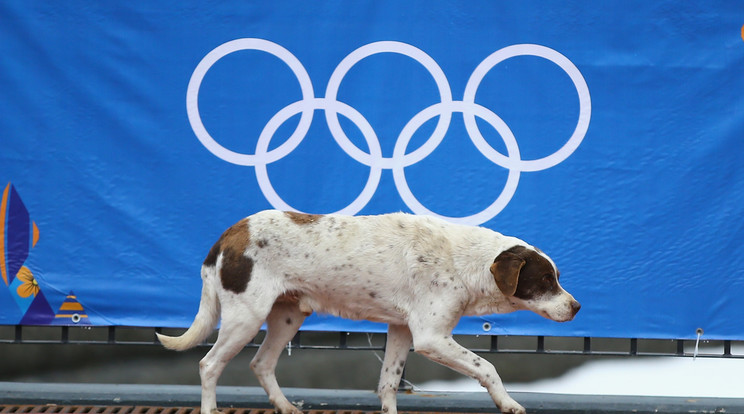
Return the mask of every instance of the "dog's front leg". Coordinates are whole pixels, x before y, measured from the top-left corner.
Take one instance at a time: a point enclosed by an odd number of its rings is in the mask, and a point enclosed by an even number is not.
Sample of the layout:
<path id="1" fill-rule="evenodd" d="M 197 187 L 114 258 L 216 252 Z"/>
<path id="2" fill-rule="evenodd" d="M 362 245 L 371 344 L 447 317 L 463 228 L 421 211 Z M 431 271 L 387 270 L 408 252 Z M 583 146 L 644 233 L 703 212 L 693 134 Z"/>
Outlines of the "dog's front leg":
<path id="1" fill-rule="evenodd" d="M 495 403 L 503 413 L 526 414 L 525 409 L 509 396 L 493 365 L 484 359 L 457 343 L 449 332 L 434 331 L 431 328 L 413 331 L 414 350 L 432 360 L 479 381 L 480 384 L 486 388 Z"/>
<path id="2" fill-rule="evenodd" d="M 378 389 L 378 395 L 382 404 L 382 412 L 388 414 L 397 414 L 397 400 L 396 395 L 405 364 L 412 342 L 411 332 L 407 326 L 403 325 L 394 325 L 390 324 L 388 328 L 387 338 L 384 359 Z"/>

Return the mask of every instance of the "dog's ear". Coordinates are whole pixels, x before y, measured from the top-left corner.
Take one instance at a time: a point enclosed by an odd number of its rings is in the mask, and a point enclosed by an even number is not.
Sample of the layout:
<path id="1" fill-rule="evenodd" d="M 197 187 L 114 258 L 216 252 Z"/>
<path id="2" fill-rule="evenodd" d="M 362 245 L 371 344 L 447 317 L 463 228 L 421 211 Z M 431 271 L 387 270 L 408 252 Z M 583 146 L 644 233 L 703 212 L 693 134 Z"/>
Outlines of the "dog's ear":
<path id="1" fill-rule="evenodd" d="M 497 257 L 492 265 L 491 264 L 490 270 L 493 275 L 498 288 L 506 296 L 513 296 L 516 292 L 520 270 L 526 264 L 525 260 L 515 254 L 508 251 L 504 251 Z"/>

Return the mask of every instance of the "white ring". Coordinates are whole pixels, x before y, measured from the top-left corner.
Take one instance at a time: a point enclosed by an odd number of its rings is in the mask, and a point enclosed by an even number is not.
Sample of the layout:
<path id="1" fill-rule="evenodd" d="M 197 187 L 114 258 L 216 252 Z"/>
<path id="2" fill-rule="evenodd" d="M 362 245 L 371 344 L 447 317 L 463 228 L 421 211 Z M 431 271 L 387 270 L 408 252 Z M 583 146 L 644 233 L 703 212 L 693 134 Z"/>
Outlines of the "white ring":
<path id="1" fill-rule="evenodd" d="M 477 104 L 458 101 L 447 103 L 438 103 L 427 108 L 412 118 L 404 128 L 399 137 L 394 150 L 394 159 L 401 159 L 400 154 L 405 152 L 406 147 L 414 132 L 429 119 L 446 112 L 460 112 L 473 115 L 483 119 L 496 129 L 504 140 L 510 159 L 520 160 L 519 148 L 512 132 L 500 117 L 486 108 Z M 396 186 L 404 202 L 414 213 L 431 215 L 445 219 L 452 222 L 463 224 L 479 224 L 489 220 L 494 217 L 508 204 L 515 192 L 519 181 L 520 171 L 516 169 L 509 169 L 506 183 L 502 192 L 493 203 L 479 213 L 463 217 L 453 217 L 440 215 L 428 209 L 415 198 L 407 183 L 404 172 L 404 164 L 400 163 L 393 166 L 393 174 Z"/>
<path id="2" fill-rule="evenodd" d="M 580 107 L 577 125 L 569 140 L 556 152 L 543 158 L 532 160 L 515 160 L 499 153 L 487 144 L 480 132 L 473 114 L 464 114 L 465 125 L 471 139 L 481 152 L 486 151 L 490 154 L 489 159 L 498 159 L 498 164 L 510 169 L 518 169 L 524 172 L 530 172 L 542 170 L 552 167 L 563 161 L 574 152 L 584 138 L 587 131 L 591 114 L 591 100 L 587 84 L 580 72 L 572 62 L 560 53 L 544 46 L 532 44 L 519 44 L 503 48 L 495 52 L 482 61 L 474 71 L 467 83 L 463 98 L 465 102 L 475 102 L 475 95 L 480 84 L 487 73 L 496 65 L 504 60 L 512 57 L 529 55 L 544 58 L 554 63 L 567 73 L 575 86 L 578 94 Z"/>
<path id="3" fill-rule="evenodd" d="M 341 82 L 350 69 L 361 60 L 375 54 L 384 53 L 397 53 L 411 58 L 422 65 L 431 75 L 437 86 L 441 102 L 452 102 L 452 96 L 448 80 L 439 66 L 428 54 L 413 46 L 405 43 L 390 41 L 381 41 L 365 45 L 352 52 L 341 61 L 330 77 L 325 96 L 328 101 L 337 101 L 338 90 Z M 384 158 L 374 159 L 354 145 L 346 135 L 340 125 L 335 109 L 332 105 L 326 112 L 326 120 L 332 135 L 336 141 L 353 159 L 367 166 L 378 164 L 385 168 L 392 168 L 393 158 Z M 441 116 L 431 137 L 420 147 L 410 154 L 404 156 L 408 159 L 423 159 L 437 147 L 446 134 L 451 118 L 451 113 L 446 113 Z M 406 164 L 411 166 L 417 160 Z M 426 153 L 423 157 L 420 153 Z"/>
<path id="4" fill-rule="evenodd" d="M 308 110 L 322 109 L 327 111 L 330 106 L 351 120 L 361 131 L 370 149 L 371 156 L 381 158 L 382 154 L 380 144 L 372 127 L 360 113 L 350 106 L 342 103 L 320 98 L 296 102 L 286 107 L 275 115 L 266 125 L 259 138 L 256 151 L 256 157 L 260 159 L 267 153 L 270 141 L 277 128 L 295 114 Z M 357 213 L 367 204 L 374 194 L 380 181 L 382 168 L 378 165 L 371 165 L 370 174 L 366 184 L 359 196 L 344 208 L 335 213 L 353 215 Z M 257 180 L 263 193 L 273 207 L 285 210 L 302 211 L 287 204 L 276 192 L 271 184 L 266 167 L 268 162 L 262 162 L 255 165 Z"/>
<path id="5" fill-rule="evenodd" d="M 298 59 L 287 50 L 278 44 L 263 39 L 245 38 L 227 42 L 219 46 L 206 55 L 199 63 L 195 69 L 190 79 L 187 90 L 187 115 L 192 128 L 197 137 L 205 147 L 217 157 L 234 164 L 248 166 L 256 165 L 257 161 L 255 155 L 239 153 L 228 149 L 219 144 L 208 132 L 202 122 L 199 111 L 198 102 L 199 89 L 207 72 L 218 60 L 231 53 L 242 50 L 259 50 L 272 54 L 289 66 L 299 82 L 303 100 L 313 99 L 314 95 L 312 83 L 306 71 Z M 271 152 L 279 152 L 286 146 L 296 147 L 305 136 L 310 127 L 313 114 L 313 110 L 304 110 L 302 114 L 298 126 L 289 139 Z"/>

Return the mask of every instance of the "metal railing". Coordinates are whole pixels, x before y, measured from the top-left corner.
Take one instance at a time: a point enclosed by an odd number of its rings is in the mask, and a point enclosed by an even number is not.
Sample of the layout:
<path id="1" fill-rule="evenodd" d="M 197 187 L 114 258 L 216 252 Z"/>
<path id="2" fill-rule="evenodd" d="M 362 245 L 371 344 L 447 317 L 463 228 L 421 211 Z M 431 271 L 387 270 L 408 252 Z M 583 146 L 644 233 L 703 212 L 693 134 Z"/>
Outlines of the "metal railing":
<path id="1" fill-rule="evenodd" d="M 530 354 L 608 356 L 654 356 L 744 358 L 744 341 L 724 340 L 720 341 L 670 340 L 632 338 L 550 337 L 545 336 L 527 337 L 522 336 L 456 335 L 458 342 L 477 353 Z M 182 329 L 119 327 L 115 326 L 97 327 L 55 326 L 45 327 L 16 325 L 12 326 L 0 326 L 0 344 L 67 344 L 90 345 L 161 345 L 155 337 L 156 332 L 172 335 L 181 334 Z M 288 349 L 302 349 L 384 351 L 385 333 L 377 334 L 350 332 L 325 332 L 299 331 L 288 345 Z M 263 332 L 246 346 L 255 348 L 261 345 Z M 215 334 L 199 345 L 207 347 L 214 343 Z"/>

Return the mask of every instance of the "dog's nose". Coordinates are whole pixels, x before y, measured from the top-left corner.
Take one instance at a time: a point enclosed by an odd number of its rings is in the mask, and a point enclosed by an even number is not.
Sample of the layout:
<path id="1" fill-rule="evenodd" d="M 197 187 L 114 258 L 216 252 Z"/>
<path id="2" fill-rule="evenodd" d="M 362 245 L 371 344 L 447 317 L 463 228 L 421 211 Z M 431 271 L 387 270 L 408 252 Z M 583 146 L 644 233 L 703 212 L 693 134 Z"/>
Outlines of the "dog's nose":
<path id="1" fill-rule="evenodd" d="M 577 301 L 574 300 L 571 305 L 573 315 L 576 315 L 581 308 L 581 304 Z"/>

